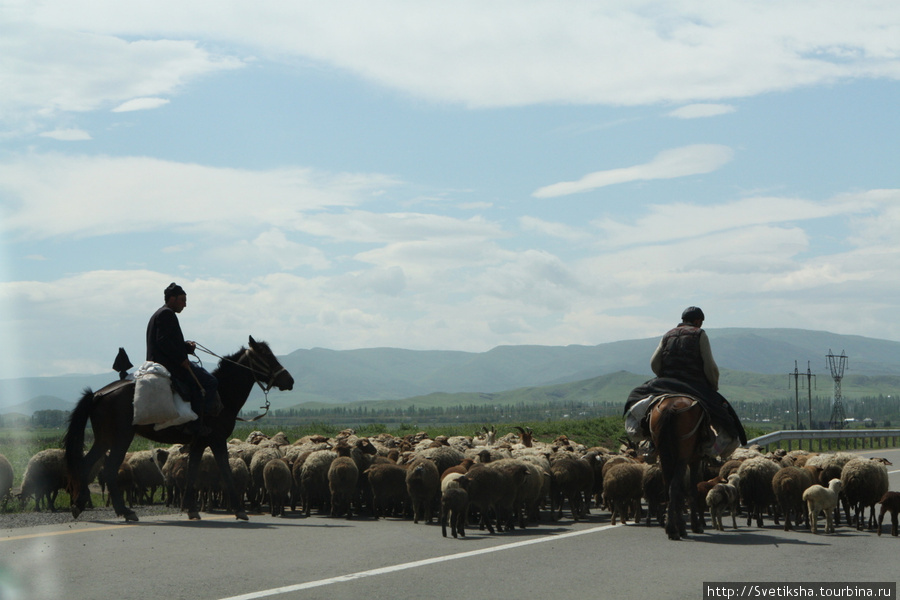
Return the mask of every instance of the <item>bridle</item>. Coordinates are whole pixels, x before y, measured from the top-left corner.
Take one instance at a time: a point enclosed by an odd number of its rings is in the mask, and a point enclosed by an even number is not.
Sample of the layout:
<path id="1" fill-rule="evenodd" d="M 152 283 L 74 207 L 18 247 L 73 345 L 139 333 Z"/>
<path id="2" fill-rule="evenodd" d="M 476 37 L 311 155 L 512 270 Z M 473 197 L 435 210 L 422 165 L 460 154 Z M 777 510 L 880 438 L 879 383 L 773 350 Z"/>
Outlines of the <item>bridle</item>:
<path id="1" fill-rule="evenodd" d="M 255 382 L 263 392 L 265 400 L 265 405 L 259 408 L 264 411 L 251 419 L 243 419 L 237 415 L 236 420 L 246 422 L 253 422 L 263 417 L 269 412 L 271 404 L 268 398 L 268 393 L 274 387 L 276 379 L 286 370 L 283 366 L 274 371 L 270 369 L 268 363 L 258 357 L 252 348 L 246 348 L 240 358 L 236 360 L 221 356 L 213 352 L 204 346 L 195 342 L 197 348 L 221 360 L 249 370 L 253 376 Z M 249 366 L 242 363 L 245 358 L 249 361 Z"/>

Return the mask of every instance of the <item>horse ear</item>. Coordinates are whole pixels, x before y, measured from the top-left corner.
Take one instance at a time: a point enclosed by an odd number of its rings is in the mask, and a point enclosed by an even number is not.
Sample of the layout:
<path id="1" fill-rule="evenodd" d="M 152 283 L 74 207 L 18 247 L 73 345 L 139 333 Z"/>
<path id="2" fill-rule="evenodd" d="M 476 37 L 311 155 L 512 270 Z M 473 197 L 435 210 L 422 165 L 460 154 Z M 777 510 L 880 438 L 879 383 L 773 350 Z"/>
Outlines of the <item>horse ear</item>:
<path id="1" fill-rule="evenodd" d="M 250 337 L 249 335 L 249 343 L 251 347 L 255 346 L 256 344 L 256 342 L 251 335 Z"/>

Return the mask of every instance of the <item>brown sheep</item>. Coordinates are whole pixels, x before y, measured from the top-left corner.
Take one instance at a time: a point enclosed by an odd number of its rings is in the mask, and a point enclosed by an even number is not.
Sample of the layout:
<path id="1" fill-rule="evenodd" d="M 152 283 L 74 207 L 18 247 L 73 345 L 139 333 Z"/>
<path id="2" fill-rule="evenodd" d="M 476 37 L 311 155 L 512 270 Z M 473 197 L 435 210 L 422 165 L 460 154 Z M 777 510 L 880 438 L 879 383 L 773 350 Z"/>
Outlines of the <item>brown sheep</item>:
<path id="1" fill-rule="evenodd" d="M 584 499 L 584 491 L 593 489 L 593 471 L 590 465 L 585 461 L 564 454 L 558 456 L 554 455 L 550 466 L 551 484 L 550 497 L 554 520 L 562 516 L 564 500 L 568 500 L 572 514 L 573 520 L 578 521 L 587 514 Z"/>
<path id="2" fill-rule="evenodd" d="M 703 522 L 703 526 L 706 527 L 705 517 L 706 513 L 709 509 L 706 499 L 709 492 L 717 485 L 721 483 L 726 483 L 727 479 L 718 474 L 717 476 L 705 481 L 701 481 L 697 483 L 697 504 L 701 513 L 700 517 Z M 736 467 L 733 471 L 736 472 Z"/>
<path id="3" fill-rule="evenodd" d="M 373 510 L 375 518 L 390 516 L 396 512 L 403 514 L 408 502 L 408 495 L 406 485 L 407 467 L 391 462 L 376 462 L 365 471 L 367 479 L 372 491 Z"/>
<path id="4" fill-rule="evenodd" d="M 285 459 L 281 458 L 273 458 L 265 463 L 263 470 L 263 484 L 268 500 L 272 516 L 284 516 L 284 508 L 291 490 L 292 478 L 290 467 Z"/>
<path id="5" fill-rule="evenodd" d="M 330 491 L 328 487 L 328 474 L 332 461 L 338 457 L 337 452 L 330 450 L 318 450 L 311 453 L 305 460 L 301 469 L 301 480 L 300 491 L 305 516 L 310 516 L 313 504 L 318 504 L 324 510 L 326 506 L 330 504 Z"/>
<path id="6" fill-rule="evenodd" d="M 773 477 L 772 486 L 776 502 L 781 509 L 784 519 L 784 531 L 789 531 L 791 527 L 791 515 L 793 514 L 797 525 L 806 520 L 808 511 L 805 503 L 802 498 L 803 492 L 818 481 L 818 468 L 813 466 L 800 468 L 795 466 L 782 467 Z"/>
<path id="7" fill-rule="evenodd" d="M 880 536 L 882 532 L 882 526 L 885 514 L 890 511 L 892 524 L 891 531 L 891 536 L 898 536 L 898 513 L 900 513 L 900 492 L 890 491 L 883 496 L 879 502 L 881 505 L 880 513 L 878 519 L 878 535 Z"/>
<path id="8" fill-rule="evenodd" d="M 540 492 L 541 480 L 535 480 L 536 487 L 523 490 L 531 473 L 530 466 L 516 459 L 509 458 L 492 462 L 484 467 L 496 471 L 499 475 L 499 485 L 503 493 L 498 496 L 495 503 L 498 530 L 512 530 L 517 517 L 521 527 L 525 527 L 524 505 L 526 496 L 530 496 Z"/>
<path id="9" fill-rule="evenodd" d="M 605 505 L 611 510 L 611 524 L 615 525 L 617 516 L 621 517 L 622 523 L 626 523 L 630 514 L 636 524 L 640 521 L 643 472 L 644 468 L 642 464 L 625 462 L 613 465 L 604 476 L 603 492 Z"/>
<path id="10" fill-rule="evenodd" d="M 358 487 L 359 470 L 355 461 L 349 456 L 339 456 L 332 461 L 328 473 L 328 481 L 331 498 L 331 516 L 335 517 L 345 514 L 348 519 L 352 518 L 353 514 L 352 504 Z"/>
<path id="11" fill-rule="evenodd" d="M 464 486 L 465 486 L 468 480 L 461 485 L 447 488 L 442 494 L 441 501 L 441 518 L 442 536 L 447 538 L 447 524 L 450 523 L 452 538 L 465 537 L 465 527 L 468 516 L 468 508 L 469 502 L 468 493 Z"/>
<path id="12" fill-rule="evenodd" d="M 468 491 L 470 507 L 477 508 L 479 515 L 479 529 L 483 531 L 486 527 L 490 534 L 496 533 L 492 521 L 495 508 L 503 492 L 500 485 L 501 477 L 499 471 L 492 469 L 481 463 L 476 463 L 467 473 L 457 480 Z M 467 480 L 462 483 L 462 479 Z"/>
<path id="13" fill-rule="evenodd" d="M 432 506 L 440 489 L 440 475 L 436 464 L 427 458 L 417 458 L 408 465 L 406 479 L 407 492 L 412 503 L 414 523 L 418 524 L 419 520 L 423 519 L 428 523 L 432 523 Z"/>

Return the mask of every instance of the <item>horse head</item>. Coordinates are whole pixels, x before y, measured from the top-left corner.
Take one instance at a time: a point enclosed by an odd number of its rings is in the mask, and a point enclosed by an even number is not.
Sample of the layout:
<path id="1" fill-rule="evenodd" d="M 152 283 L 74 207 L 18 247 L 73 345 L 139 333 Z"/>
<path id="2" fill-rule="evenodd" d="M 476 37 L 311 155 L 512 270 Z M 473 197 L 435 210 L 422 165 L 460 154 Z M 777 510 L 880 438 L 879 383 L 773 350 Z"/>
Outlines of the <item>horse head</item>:
<path id="1" fill-rule="evenodd" d="M 269 347 L 265 342 L 257 342 L 253 337 L 249 335 L 249 347 L 245 354 L 249 362 L 250 369 L 257 382 L 266 391 L 274 387 L 282 391 L 288 391 L 293 389 L 294 379 L 290 374 L 279 362 Z"/>

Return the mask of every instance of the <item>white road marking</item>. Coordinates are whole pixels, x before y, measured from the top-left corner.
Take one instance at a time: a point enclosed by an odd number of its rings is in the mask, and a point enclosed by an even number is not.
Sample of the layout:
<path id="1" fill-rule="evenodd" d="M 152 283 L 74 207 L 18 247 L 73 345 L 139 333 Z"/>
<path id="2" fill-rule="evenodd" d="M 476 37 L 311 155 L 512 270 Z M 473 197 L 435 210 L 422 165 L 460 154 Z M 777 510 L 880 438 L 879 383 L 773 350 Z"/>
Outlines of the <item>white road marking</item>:
<path id="1" fill-rule="evenodd" d="M 556 541 L 565 538 L 600 532 L 623 525 L 608 525 L 543 537 L 470 551 L 384 567 L 325 579 L 265 590 L 224 598 L 219 600 L 252 600 L 349 581 L 411 569 L 432 564 L 473 557 L 479 555 L 508 550 L 545 542 Z"/>

